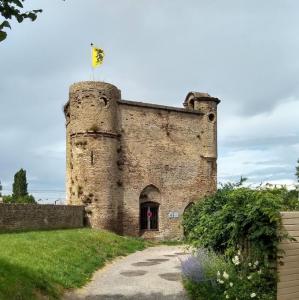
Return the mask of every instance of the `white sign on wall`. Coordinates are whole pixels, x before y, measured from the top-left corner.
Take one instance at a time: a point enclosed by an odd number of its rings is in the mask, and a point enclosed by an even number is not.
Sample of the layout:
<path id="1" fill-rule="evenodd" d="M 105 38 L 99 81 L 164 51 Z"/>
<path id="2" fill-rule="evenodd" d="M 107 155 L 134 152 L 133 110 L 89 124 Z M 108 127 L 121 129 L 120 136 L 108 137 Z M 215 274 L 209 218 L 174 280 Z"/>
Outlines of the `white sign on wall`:
<path id="1" fill-rule="evenodd" d="M 174 211 L 168 213 L 168 217 L 171 219 L 174 219 L 179 217 L 179 213 Z"/>

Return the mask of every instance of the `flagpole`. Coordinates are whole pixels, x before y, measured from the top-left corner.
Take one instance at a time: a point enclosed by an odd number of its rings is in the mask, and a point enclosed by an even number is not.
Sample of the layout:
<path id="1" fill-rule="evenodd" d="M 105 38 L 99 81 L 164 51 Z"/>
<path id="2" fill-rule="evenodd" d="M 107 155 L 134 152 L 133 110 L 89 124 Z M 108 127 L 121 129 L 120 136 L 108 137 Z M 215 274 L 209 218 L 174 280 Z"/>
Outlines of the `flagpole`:
<path id="1" fill-rule="evenodd" d="M 92 77 L 92 81 L 95 81 L 94 74 L 94 68 L 92 64 L 93 58 L 93 43 L 89 44 L 91 45 L 91 65 Z"/>

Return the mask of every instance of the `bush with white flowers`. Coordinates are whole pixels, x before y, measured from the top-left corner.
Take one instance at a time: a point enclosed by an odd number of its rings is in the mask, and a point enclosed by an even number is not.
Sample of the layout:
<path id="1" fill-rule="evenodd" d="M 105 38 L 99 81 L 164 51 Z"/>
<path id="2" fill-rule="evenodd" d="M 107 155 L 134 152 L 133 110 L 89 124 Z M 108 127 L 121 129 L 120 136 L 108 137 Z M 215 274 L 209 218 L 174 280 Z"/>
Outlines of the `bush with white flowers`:
<path id="1" fill-rule="evenodd" d="M 229 270 L 219 271 L 215 274 L 217 279 L 216 281 L 219 289 L 222 290 L 222 294 L 224 299 L 242 300 L 261 299 L 268 300 L 275 299 L 275 292 L 271 293 L 271 290 L 267 289 L 267 270 L 261 266 L 259 260 L 244 259 L 239 251 L 231 260 L 231 265 L 234 266 L 227 269 Z"/>
<path id="2" fill-rule="evenodd" d="M 217 287 L 223 287 L 223 299 L 231 298 L 240 300 L 249 299 L 276 299 L 275 295 L 277 280 L 277 273 L 275 268 L 277 260 L 281 255 L 279 245 L 282 239 L 289 238 L 282 229 L 280 211 L 298 208 L 298 201 L 293 192 L 283 188 L 251 188 L 242 186 L 243 180 L 235 184 L 228 183 L 219 188 L 216 193 L 205 197 L 184 214 L 183 225 L 187 240 L 193 247 L 210 249 L 227 259 L 232 266 L 232 271 L 226 270 L 226 273 L 222 272 L 215 280 Z M 229 279 L 225 279 L 228 273 Z M 203 299 L 210 299 L 201 297 Z"/>

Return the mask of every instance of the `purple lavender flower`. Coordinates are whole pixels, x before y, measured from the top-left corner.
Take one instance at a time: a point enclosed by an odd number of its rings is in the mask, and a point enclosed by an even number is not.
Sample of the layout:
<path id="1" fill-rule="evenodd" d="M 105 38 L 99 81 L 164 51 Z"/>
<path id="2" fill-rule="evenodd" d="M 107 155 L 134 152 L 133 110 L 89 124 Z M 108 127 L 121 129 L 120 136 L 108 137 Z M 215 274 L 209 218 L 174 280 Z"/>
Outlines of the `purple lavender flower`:
<path id="1" fill-rule="evenodd" d="M 182 271 L 183 276 L 193 281 L 198 282 L 205 281 L 204 271 L 203 267 L 200 262 L 200 260 L 196 257 L 192 255 L 181 261 Z"/>

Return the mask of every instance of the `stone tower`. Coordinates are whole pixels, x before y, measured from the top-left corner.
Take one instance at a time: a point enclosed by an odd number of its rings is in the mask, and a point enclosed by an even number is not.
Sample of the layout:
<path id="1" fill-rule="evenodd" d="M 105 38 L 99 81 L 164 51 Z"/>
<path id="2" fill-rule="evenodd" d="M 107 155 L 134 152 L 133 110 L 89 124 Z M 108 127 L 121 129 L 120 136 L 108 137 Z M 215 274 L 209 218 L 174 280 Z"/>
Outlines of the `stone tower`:
<path id="1" fill-rule="evenodd" d="M 220 100 L 205 93 L 189 92 L 183 104 L 184 108 L 166 106 L 121 99 L 121 92 L 114 86 L 107 83 L 91 81 L 75 83 L 70 87 L 69 100 L 64 108 L 66 120 L 66 149 L 67 173 L 66 184 L 68 205 L 85 205 L 86 223 L 95 228 L 107 229 L 128 235 L 159 239 L 181 237 L 183 233 L 181 222 L 184 212 L 195 202 L 216 190 L 217 186 L 217 106 Z"/>
<path id="2" fill-rule="evenodd" d="M 194 92 L 190 92 L 186 97 L 185 101 L 183 104 L 186 109 L 197 111 L 203 114 L 201 129 L 201 140 L 203 141 L 203 145 L 201 155 L 205 162 L 206 175 L 213 178 L 211 187 L 211 191 L 216 190 L 217 186 L 217 106 L 220 102 L 219 98 L 212 97 L 207 93 Z"/>
<path id="3" fill-rule="evenodd" d="M 87 219 L 92 227 L 107 229 L 116 231 L 117 204 L 116 201 L 118 190 L 118 180 L 117 155 L 118 139 L 117 116 L 117 101 L 120 100 L 120 91 L 114 86 L 107 83 L 90 81 L 92 82 L 81 82 L 73 84 L 70 88 L 69 101 L 65 107 L 67 134 L 67 197 L 69 204 L 84 204 L 86 207 Z M 100 188 L 95 189 L 96 186 Z"/>

